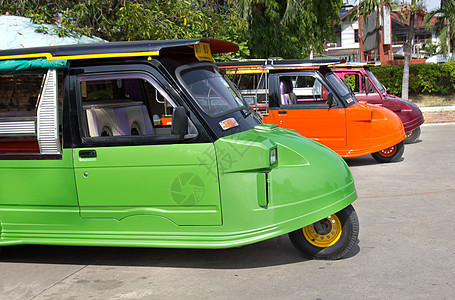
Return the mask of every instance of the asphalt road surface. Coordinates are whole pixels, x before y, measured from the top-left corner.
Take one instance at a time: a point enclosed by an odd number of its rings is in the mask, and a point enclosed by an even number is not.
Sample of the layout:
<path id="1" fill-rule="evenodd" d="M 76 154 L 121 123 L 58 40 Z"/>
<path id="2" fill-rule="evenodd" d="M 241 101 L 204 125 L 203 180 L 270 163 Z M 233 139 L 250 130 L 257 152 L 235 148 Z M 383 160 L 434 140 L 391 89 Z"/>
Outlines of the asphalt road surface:
<path id="1" fill-rule="evenodd" d="M 0 261 L 0 299 L 147 299 L 162 298 L 185 299 L 274 299 L 278 298 L 297 299 L 455 299 L 455 124 L 422 126 L 421 141 L 406 146 L 403 158 L 397 162 L 378 165 L 370 155 L 346 160 L 353 173 L 359 197 L 354 204 L 360 223 L 359 242 L 345 258 L 337 261 L 313 261 L 303 259 L 291 244 L 287 235 L 252 245 L 234 249 L 212 250 L 40 246 L 13 246 L 4 248 Z"/>

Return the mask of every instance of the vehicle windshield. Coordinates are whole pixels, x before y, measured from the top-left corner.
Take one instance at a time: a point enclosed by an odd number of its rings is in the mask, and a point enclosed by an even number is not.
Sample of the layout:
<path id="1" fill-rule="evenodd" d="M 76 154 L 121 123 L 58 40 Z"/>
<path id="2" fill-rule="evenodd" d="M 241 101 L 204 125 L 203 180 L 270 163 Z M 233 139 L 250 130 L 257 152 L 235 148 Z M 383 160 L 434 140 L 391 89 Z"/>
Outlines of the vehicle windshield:
<path id="1" fill-rule="evenodd" d="M 381 94 L 385 94 L 386 93 L 386 89 L 385 91 L 384 87 L 372 72 L 368 69 L 367 68 L 367 73 L 370 78 L 379 90 L 379 91 Z"/>
<path id="2" fill-rule="evenodd" d="M 350 95 L 351 95 L 350 89 L 349 88 L 338 76 L 333 73 L 327 73 L 329 74 L 325 75 L 326 79 L 330 82 L 337 92 L 343 97 Z"/>
<path id="3" fill-rule="evenodd" d="M 243 100 L 240 94 L 230 81 L 218 72 L 212 65 L 208 64 L 200 65 L 193 67 L 184 66 L 186 67 L 176 71 L 179 79 L 194 98 L 199 107 L 208 115 L 212 117 L 216 117 L 221 116 L 233 111 L 243 109 L 248 109 L 247 105 Z"/>

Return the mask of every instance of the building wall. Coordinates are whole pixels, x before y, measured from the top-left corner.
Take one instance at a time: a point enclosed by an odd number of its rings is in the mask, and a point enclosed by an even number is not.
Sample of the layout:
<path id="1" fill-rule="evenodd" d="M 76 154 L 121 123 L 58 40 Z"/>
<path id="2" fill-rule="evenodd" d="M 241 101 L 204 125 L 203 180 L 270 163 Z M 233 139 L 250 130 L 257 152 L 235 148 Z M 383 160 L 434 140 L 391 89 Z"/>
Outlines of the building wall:
<path id="1" fill-rule="evenodd" d="M 341 27 L 341 47 L 344 48 L 356 48 L 360 47 L 359 42 L 355 42 L 355 30 L 359 29 L 358 21 L 357 21 L 352 24 L 344 22 L 342 22 Z"/>

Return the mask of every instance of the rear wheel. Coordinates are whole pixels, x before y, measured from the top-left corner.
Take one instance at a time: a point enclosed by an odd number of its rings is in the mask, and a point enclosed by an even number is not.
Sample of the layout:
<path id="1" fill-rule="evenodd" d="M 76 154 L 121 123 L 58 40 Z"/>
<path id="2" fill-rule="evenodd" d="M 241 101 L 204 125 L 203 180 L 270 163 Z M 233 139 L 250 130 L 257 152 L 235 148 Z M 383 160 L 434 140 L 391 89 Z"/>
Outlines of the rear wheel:
<path id="1" fill-rule="evenodd" d="M 376 161 L 383 163 L 392 161 L 399 158 L 403 155 L 404 151 L 404 145 L 403 141 L 395 145 L 380 151 L 371 154 Z"/>
<path id="2" fill-rule="evenodd" d="M 421 131 L 420 127 L 417 128 L 410 132 L 406 133 L 406 139 L 403 141 L 407 144 L 415 143 L 418 139 L 420 137 Z"/>
<path id="3" fill-rule="evenodd" d="M 348 253 L 355 244 L 357 240 L 359 229 L 359 224 L 357 215 L 351 204 L 349 206 L 338 212 L 326 218 L 290 233 L 289 234 L 290 240 L 299 252 L 305 257 L 311 259 L 320 259 L 333 260 L 341 258 Z"/>

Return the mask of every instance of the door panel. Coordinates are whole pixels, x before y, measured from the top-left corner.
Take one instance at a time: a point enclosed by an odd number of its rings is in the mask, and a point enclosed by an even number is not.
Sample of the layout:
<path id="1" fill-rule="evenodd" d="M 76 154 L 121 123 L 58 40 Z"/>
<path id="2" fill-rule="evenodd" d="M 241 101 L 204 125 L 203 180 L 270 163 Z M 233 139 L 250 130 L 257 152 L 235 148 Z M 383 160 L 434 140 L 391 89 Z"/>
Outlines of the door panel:
<path id="1" fill-rule="evenodd" d="M 86 218 L 111 218 L 119 221 L 136 216 L 148 216 L 160 218 L 178 225 L 221 225 L 221 211 L 217 167 L 213 143 L 184 143 L 176 136 L 171 134 L 170 126 L 161 125 L 160 118 L 168 116 L 177 105 L 178 100 L 166 93 L 162 85 L 166 80 L 152 68 L 152 74 L 147 74 L 141 71 L 132 71 L 118 72 L 118 66 L 113 66 L 114 72 L 84 72 L 75 79 L 79 93 L 79 119 L 81 131 L 81 144 L 86 146 L 73 149 L 75 178 L 81 217 Z M 199 135 L 194 125 L 189 127 L 188 139 Z"/>
<path id="2" fill-rule="evenodd" d="M 197 144 L 154 145 L 138 146 L 105 147 L 74 149 L 74 162 L 76 182 L 81 215 L 84 218 L 114 218 L 120 221 L 125 218 L 140 215 L 150 215 L 165 218 L 178 225 L 221 225 L 221 212 L 218 179 L 214 147 L 212 143 Z"/>
<path id="3" fill-rule="evenodd" d="M 279 109 L 269 109 L 269 116 L 263 118 L 264 123 L 272 123 L 277 124 L 281 127 L 294 129 L 304 136 L 319 142 L 336 151 L 339 149 L 344 149 L 346 146 L 346 131 L 345 108 L 316 108 L 312 109 L 308 108 L 299 108 L 287 109 L 283 107 Z"/>

